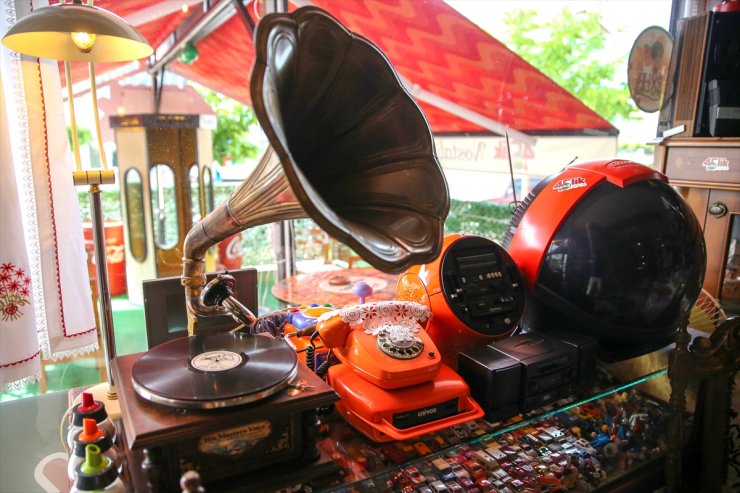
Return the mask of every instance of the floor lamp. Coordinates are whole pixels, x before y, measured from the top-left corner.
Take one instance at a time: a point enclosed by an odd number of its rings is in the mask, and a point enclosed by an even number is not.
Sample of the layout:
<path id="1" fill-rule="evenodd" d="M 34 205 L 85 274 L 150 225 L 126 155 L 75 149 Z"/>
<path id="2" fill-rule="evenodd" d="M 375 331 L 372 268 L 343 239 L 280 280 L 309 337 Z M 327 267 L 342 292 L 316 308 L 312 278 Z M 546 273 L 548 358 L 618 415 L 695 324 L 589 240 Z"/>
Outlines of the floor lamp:
<path id="1" fill-rule="evenodd" d="M 105 10 L 93 6 L 91 1 L 84 5 L 78 0 L 59 4 L 40 8 L 19 19 L 2 39 L 3 44 L 11 50 L 27 55 L 49 59 L 62 60 L 64 64 L 71 125 L 72 146 L 76 167 L 73 173 L 73 181 L 76 186 L 89 186 L 95 257 L 97 268 L 101 329 L 108 383 L 104 382 L 91 390 L 96 399 L 105 402 L 109 415 L 114 418 L 120 415 L 110 361 L 115 355 L 115 342 L 106 258 L 104 229 L 99 185 L 115 183 L 115 172 L 108 168 L 103 147 L 98 114 L 94 62 L 114 62 L 134 60 L 150 56 L 154 51 L 145 38 L 134 28 L 121 18 Z M 74 62 L 88 62 L 89 68 L 94 121 L 102 169 L 82 170 L 75 116 L 70 63 Z"/>

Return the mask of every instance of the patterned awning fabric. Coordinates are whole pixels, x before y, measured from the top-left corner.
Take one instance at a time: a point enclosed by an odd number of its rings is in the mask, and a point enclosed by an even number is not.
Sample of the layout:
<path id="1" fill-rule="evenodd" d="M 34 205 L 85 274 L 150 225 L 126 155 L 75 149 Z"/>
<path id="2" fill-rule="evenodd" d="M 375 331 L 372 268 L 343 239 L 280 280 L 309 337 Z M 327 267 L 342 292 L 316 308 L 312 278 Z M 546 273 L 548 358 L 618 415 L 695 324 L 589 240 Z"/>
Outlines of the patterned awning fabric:
<path id="1" fill-rule="evenodd" d="M 617 131 L 612 125 L 486 32 L 441 0 L 298 0 L 299 5 L 310 4 L 327 10 L 352 31 L 372 41 L 384 52 L 421 106 L 435 134 L 490 134 L 495 128 L 485 122 L 493 122 L 518 131 L 535 135 L 581 134 L 586 135 L 616 135 Z M 189 66 L 174 61 L 167 69 L 250 105 L 249 80 L 254 54 L 250 35 L 236 13 L 218 28 L 196 42 L 199 58 Z M 136 20 L 136 26 L 156 49 L 190 14 L 174 8 L 172 0 L 97 0 L 94 5 L 110 10 L 124 18 Z M 73 75 L 75 81 L 87 78 L 87 67 L 77 63 Z M 102 64 L 95 69 L 99 75 L 113 69 L 116 65 Z M 246 8 L 251 14 L 255 10 L 250 2 Z M 201 5 L 190 1 L 192 11 Z M 145 61 L 141 61 L 141 70 L 146 69 Z M 146 11 L 155 16 L 147 20 Z"/>

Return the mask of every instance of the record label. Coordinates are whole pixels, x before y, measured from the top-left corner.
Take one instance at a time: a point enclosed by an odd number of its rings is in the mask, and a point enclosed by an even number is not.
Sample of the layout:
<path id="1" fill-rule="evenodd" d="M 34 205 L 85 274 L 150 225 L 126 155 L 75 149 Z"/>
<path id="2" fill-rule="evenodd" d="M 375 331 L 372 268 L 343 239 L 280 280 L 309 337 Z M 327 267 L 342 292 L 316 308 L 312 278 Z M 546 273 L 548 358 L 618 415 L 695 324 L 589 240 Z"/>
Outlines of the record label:
<path id="1" fill-rule="evenodd" d="M 224 350 L 217 350 L 203 353 L 196 356 L 191 360 L 191 364 L 196 370 L 216 372 L 229 370 L 240 365 L 243 361 L 242 356 L 235 352 Z"/>
<path id="2" fill-rule="evenodd" d="M 244 404 L 265 398 L 283 389 L 296 377 L 298 370 L 297 354 L 286 344 L 267 336 L 235 333 L 222 333 L 210 335 L 199 335 L 176 339 L 160 345 L 143 354 L 132 366 L 132 384 L 138 395 L 149 401 L 173 407 L 201 409 L 221 408 Z"/>

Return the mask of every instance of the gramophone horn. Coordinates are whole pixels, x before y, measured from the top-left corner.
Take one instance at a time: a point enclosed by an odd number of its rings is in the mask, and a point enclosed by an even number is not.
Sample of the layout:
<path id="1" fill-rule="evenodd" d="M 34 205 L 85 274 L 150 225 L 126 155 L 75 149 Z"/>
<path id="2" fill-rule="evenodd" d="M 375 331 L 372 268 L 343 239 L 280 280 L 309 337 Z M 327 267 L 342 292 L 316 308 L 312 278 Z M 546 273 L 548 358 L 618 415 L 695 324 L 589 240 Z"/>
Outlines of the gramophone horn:
<path id="1" fill-rule="evenodd" d="M 373 266 L 387 272 L 400 272 L 412 265 L 430 262 L 438 255 L 442 242 L 443 224 L 450 206 L 446 181 L 436 157 L 431 132 L 424 115 L 402 85 L 386 57 L 369 41 L 348 31 L 328 13 L 313 7 L 304 7 L 290 14 L 269 14 L 261 20 L 255 33 L 256 60 L 251 79 L 251 96 L 257 116 L 275 151 L 268 151 L 253 174 L 233 193 L 227 202 L 194 226 L 185 239 L 183 281 L 190 313 L 205 315 L 224 313 L 220 307 L 205 307 L 199 297 L 205 283 L 203 255 L 211 245 L 249 227 L 280 220 L 309 216 L 328 233 L 348 245 Z"/>
<path id="2" fill-rule="evenodd" d="M 350 32 L 324 10 L 306 6 L 289 15 L 277 14 L 265 16 L 255 34 L 256 61 L 251 80 L 251 94 L 255 111 L 264 130 L 281 159 L 288 180 L 303 209 L 328 233 L 350 246 L 368 262 L 381 270 L 398 272 L 408 266 L 436 258 L 441 246 L 443 225 L 449 206 L 447 186 L 435 153 L 431 132 L 422 112 L 401 84 L 395 72 L 381 51 L 367 40 Z"/>

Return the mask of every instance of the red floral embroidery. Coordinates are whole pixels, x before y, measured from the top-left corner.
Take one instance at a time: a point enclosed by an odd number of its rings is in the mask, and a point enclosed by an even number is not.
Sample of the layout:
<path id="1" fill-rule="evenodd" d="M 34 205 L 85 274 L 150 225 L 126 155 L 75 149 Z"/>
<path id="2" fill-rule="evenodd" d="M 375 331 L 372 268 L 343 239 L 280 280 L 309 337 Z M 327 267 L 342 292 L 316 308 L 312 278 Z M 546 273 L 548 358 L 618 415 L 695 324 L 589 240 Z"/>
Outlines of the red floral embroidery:
<path id="1" fill-rule="evenodd" d="M 21 309 L 22 306 L 29 305 L 30 289 L 29 289 L 31 281 L 29 277 L 25 275 L 25 271 L 20 267 L 16 267 L 12 262 L 0 263 L 0 318 L 5 321 L 11 320 L 15 320 L 23 316 Z"/>

